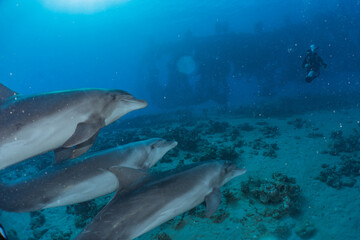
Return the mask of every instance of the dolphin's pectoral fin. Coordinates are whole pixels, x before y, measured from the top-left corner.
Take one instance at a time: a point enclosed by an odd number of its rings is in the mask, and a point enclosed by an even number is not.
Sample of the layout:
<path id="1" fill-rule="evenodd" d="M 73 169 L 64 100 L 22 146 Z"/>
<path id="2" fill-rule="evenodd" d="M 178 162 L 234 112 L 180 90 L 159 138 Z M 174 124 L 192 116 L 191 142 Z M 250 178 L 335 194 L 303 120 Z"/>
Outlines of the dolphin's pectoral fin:
<path id="1" fill-rule="evenodd" d="M 95 142 L 100 131 L 97 131 L 91 138 L 84 142 L 78 145 L 76 145 L 74 149 L 72 154 L 71 159 L 76 158 L 86 153 L 92 146 Z"/>
<path id="2" fill-rule="evenodd" d="M 119 182 L 119 189 L 124 188 L 130 188 L 128 187 L 133 186 L 141 179 L 142 179 L 148 175 L 148 172 L 142 170 L 130 168 L 126 167 L 114 166 L 108 169 L 117 177 L 117 178 Z"/>
<path id="3" fill-rule="evenodd" d="M 73 153 L 73 148 L 59 148 L 54 150 L 55 157 L 54 162 L 56 164 L 63 162 L 64 160 L 71 159 L 71 157 Z"/>
<path id="4" fill-rule="evenodd" d="M 92 137 L 86 141 L 74 147 L 66 148 L 59 148 L 54 150 L 55 156 L 55 158 L 54 163 L 57 164 L 62 162 L 65 160 L 76 158 L 86 153 L 92 146 L 96 140 L 99 133 L 99 131 L 92 136 Z"/>
<path id="5" fill-rule="evenodd" d="M 2 84 L 0 82 L 0 103 L 5 100 L 15 95 L 17 95 L 17 93 L 8 88 Z"/>
<path id="6" fill-rule="evenodd" d="M 219 188 L 215 188 L 212 192 L 205 197 L 206 207 L 206 217 L 209 217 L 213 215 L 216 211 L 220 205 L 221 199 L 221 193 Z"/>
<path id="7" fill-rule="evenodd" d="M 74 133 L 63 145 L 63 147 L 67 148 L 82 144 L 94 136 L 101 128 L 105 126 L 104 119 L 100 118 L 97 119 L 92 121 L 86 122 L 82 122 L 78 124 Z"/>

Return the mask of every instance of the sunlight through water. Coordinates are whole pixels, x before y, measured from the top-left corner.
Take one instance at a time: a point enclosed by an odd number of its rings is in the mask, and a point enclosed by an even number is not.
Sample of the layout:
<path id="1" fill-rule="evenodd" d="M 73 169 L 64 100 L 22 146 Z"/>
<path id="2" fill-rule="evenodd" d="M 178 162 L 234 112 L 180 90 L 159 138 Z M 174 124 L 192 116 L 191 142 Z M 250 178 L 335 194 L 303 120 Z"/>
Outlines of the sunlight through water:
<path id="1" fill-rule="evenodd" d="M 105 10 L 111 7 L 130 1 L 131 0 L 42 0 L 42 1 L 46 7 L 52 10 L 62 12 L 74 13 L 74 14 L 78 13 L 89 14 Z"/>

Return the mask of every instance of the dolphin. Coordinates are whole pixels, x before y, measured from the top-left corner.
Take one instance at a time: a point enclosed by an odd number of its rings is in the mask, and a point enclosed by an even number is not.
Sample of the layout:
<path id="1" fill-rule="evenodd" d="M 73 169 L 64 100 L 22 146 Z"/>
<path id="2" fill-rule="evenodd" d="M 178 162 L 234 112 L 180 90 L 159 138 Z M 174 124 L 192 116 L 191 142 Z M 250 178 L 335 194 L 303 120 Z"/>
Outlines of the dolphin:
<path id="1" fill-rule="evenodd" d="M 134 110 L 143 108 L 147 106 L 147 101 L 136 99 L 130 94 L 121 90 L 93 89 L 84 89 L 54 92 L 40 94 L 27 96 L 20 95 L 0 83 L 0 170 L 6 167 L 22 161 L 29 158 L 55 149 L 55 162 L 58 163 L 65 159 L 69 159 L 77 157 L 88 151 L 95 141 L 99 130 L 115 121 L 127 113 Z"/>
<path id="2" fill-rule="evenodd" d="M 216 211 L 220 204 L 221 195 L 220 190 L 221 186 L 235 177 L 244 174 L 247 170 L 238 168 L 235 164 L 227 161 L 213 161 L 195 165 L 191 165 L 184 168 L 173 171 L 164 172 L 163 174 L 147 177 L 141 182 L 135 185 L 132 189 L 128 188 L 128 191 L 118 191 L 112 200 L 95 217 L 76 238 L 76 240 L 128 240 L 133 239 L 147 232 L 165 222 L 195 207 L 204 201 L 206 202 L 206 216 L 209 217 Z"/>
<path id="3" fill-rule="evenodd" d="M 74 164 L 67 162 L 49 167 L 35 177 L 29 180 L 25 180 L 12 185 L 0 184 L 0 209 L 12 212 L 22 212 L 35 211 L 47 208 L 62 206 L 78 203 L 90 200 L 100 196 L 108 194 L 119 189 L 123 189 L 145 176 L 147 170 L 157 163 L 166 153 L 178 144 L 174 141 L 169 141 L 159 138 L 154 138 L 145 141 L 141 141 L 94 153 L 85 157 L 78 162 Z M 120 182 L 117 180 L 121 178 Z"/>

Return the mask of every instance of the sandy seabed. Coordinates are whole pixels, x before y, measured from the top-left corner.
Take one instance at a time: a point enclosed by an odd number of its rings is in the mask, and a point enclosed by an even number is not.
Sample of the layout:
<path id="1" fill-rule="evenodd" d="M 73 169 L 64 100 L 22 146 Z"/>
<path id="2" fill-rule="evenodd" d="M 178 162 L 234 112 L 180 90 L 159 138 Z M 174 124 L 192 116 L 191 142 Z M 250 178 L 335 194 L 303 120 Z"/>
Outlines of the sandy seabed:
<path id="1" fill-rule="evenodd" d="M 142 122 L 147 127 L 129 127 L 125 129 L 119 124 L 104 129 L 96 143 L 95 150 L 106 148 L 133 141 L 154 137 L 173 138 L 179 142 L 178 147 L 170 152 L 152 169 L 158 171 L 171 169 L 181 165 L 204 160 L 213 157 L 228 157 L 247 168 L 247 173 L 233 180 L 223 187 L 222 205 L 212 218 L 203 218 L 204 205 L 199 207 L 162 225 L 138 238 L 142 240 L 153 239 L 165 240 L 202 239 L 210 240 L 261 239 L 311 239 L 315 240 L 336 239 L 360 239 L 360 173 L 351 177 L 353 182 L 352 186 L 333 187 L 319 180 L 320 173 L 325 167 L 340 166 L 345 156 L 360 160 L 357 154 L 360 146 L 353 151 L 337 152 L 334 146 L 334 132 L 341 130 L 345 140 L 347 136 L 356 135 L 360 129 L 360 111 L 350 108 L 345 110 L 311 112 L 295 116 L 271 118 L 252 118 L 230 114 L 212 114 L 208 111 L 205 117 L 199 119 L 194 117 L 179 118 L 178 121 L 170 120 L 155 124 L 156 119 Z M 35 213 L 16 213 L 0 212 L 0 221 L 10 235 L 10 239 L 74 239 L 83 228 L 74 225 L 81 217 L 84 223 L 90 222 L 92 216 L 83 217 L 80 212 L 76 214 L 69 214 L 66 207 L 48 209 Z M 241 188 L 251 178 L 265 182 L 271 181 L 273 173 L 280 173 L 294 179 L 301 190 L 296 200 L 297 207 L 296 211 L 286 211 L 275 217 L 264 214 L 268 208 L 275 210 L 283 203 L 265 203 L 244 193 Z M 111 195 L 91 201 L 94 206 L 104 205 L 111 197 Z"/>

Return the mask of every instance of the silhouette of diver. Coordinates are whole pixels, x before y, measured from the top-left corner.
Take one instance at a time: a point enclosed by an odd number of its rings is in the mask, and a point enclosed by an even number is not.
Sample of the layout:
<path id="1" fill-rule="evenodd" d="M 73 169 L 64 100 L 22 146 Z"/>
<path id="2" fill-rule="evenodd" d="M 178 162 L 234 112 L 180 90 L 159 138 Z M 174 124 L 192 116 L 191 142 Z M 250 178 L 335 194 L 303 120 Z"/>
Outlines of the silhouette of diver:
<path id="1" fill-rule="evenodd" d="M 307 50 L 306 55 L 303 61 L 302 66 L 304 69 L 305 67 L 307 71 L 307 75 L 305 79 L 308 83 L 312 82 L 313 80 L 319 76 L 321 67 L 322 65 L 325 69 L 327 66 L 327 65 L 323 60 L 317 53 L 316 50 L 317 52 L 318 47 L 313 44 L 312 43 L 309 50 Z"/>

